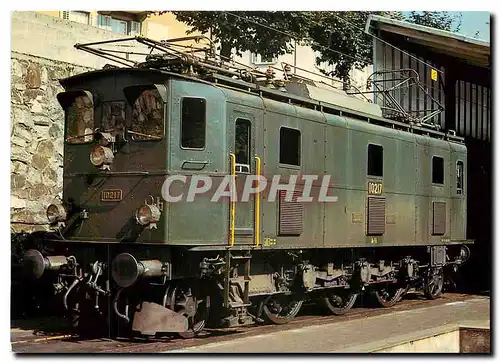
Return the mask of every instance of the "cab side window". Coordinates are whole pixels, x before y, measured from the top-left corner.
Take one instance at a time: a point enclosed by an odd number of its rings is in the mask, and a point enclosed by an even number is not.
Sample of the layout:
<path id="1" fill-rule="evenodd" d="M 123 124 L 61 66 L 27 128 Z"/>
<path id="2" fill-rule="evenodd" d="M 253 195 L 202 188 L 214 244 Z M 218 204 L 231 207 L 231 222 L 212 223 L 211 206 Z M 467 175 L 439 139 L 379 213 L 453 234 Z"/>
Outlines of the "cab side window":
<path id="1" fill-rule="evenodd" d="M 235 124 L 235 149 L 236 163 L 241 164 L 250 165 L 250 154 L 251 132 L 251 124 L 249 120 L 238 118 Z"/>
<path id="2" fill-rule="evenodd" d="M 462 161 L 457 161 L 456 167 L 457 187 L 457 194 L 463 194 L 464 182 L 464 174 L 463 176 L 464 165 Z"/>
<path id="3" fill-rule="evenodd" d="M 181 103 L 181 147 L 188 149 L 204 149 L 206 142 L 206 100 L 201 98 L 183 97 Z"/>
<path id="4" fill-rule="evenodd" d="M 280 139 L 279 162 L 280 164 L 284 164 L 296 166 L 300 166 L 301 152 L 301 134 L 299 130 L 285 127 L 280 127 Z"/>
<path id="5" fill-rule="evenodd" d="M 444 184 L 444 159 L 441 157 L 437 156 L 433 156 L 432 161 L 432 183 L 435 184 Z"/>
<path id="6" fill-rule="evenodd" d="M 367 174 L 370 176 L 383 177 L 383 147 L 379 145 L 369 144 L 368 146 L 367 169 Z"/>

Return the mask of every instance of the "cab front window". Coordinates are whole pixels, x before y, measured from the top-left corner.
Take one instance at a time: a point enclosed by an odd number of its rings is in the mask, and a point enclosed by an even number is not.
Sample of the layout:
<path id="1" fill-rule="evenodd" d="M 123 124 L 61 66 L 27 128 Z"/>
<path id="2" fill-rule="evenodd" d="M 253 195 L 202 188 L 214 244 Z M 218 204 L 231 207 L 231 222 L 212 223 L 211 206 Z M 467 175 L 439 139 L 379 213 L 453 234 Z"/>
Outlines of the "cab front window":
<path id="1" fill-rule="evenodd" d="M 123 101 L 113 101 L 109 102 L 104 102 L 102 105 L 102 127 L 103 131 L 108 132 L 121 132 L 126 126 L 126 103 Z"/>
<path id="2" fill-rule="evenodd" d="M 133 140 L 158 140 L 162 138 L 164 134 L 164 125 L 165 105 L 164 98 L 160 92 L 158 87 L 154 86 L 138 86 L 134 87 L 129 87 L 124 91 L 131 106 L 131 123 L 128 132 Z"/>
<path id="3" fill-rule="evenodd" d="M 94 110 L 93 99 L 91 93 L 86 91 L 71 91 L 58 94 L 58 98 L 59 102 L 65 111 L 66 135 L 66 142 L 75 144 L 91 142 L 93 140 L 94 126 Z"/>

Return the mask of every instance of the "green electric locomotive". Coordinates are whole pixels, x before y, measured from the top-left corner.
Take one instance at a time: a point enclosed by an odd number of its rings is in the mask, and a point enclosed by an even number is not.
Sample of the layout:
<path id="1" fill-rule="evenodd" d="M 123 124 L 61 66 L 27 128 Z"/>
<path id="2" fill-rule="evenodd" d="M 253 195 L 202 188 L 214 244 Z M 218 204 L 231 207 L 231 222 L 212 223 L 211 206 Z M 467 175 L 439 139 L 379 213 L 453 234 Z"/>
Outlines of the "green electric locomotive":
<path id="1" fill-rule="evenodd" d="M 47 208 L 47 216 L 54 232 L 46 236 L 41 249 L 29 249 L 24 258 L 25 267 L 32 277 L 52 280 L 56 297 L 61 299 L 74 324 L 103 322 L 117 329 L 127 329 L 147 335 L 168 332 L 191 338 L 207 326 L 232 326 L 267 321 L 280 324 L 295 318 L 305 300 L 322 303 L 331 314 L 343 314 L 351 308 L 360 293 L 368 293 L 384 307 L 397 303 L 409 287 L 421 288 L 429 298 L 437 298 L 442 291 L 445 268 L 455 268 L 469 257 L 466 235 L 466 194 L 467 151 L 462 139 L 452 132 L 436 130 L 431 124 L 389 119 L 378 105 L 285 71 L 285 80 L 274 81 L 273 75 L 215 59 L 210 45 L 205 58 L 175 49 L 176 40 L 160 42 L 140 37 L 130 39 L 152 50 L 145 61 L 128 66 L 129 57 L 105 56 L 127 67 L 107 67 L 60 80 L 65 91 L 56 96 L 65 112 L 63 197 Z M 104 52 L 87 44 L 76 47 L 104 56 Z"/>

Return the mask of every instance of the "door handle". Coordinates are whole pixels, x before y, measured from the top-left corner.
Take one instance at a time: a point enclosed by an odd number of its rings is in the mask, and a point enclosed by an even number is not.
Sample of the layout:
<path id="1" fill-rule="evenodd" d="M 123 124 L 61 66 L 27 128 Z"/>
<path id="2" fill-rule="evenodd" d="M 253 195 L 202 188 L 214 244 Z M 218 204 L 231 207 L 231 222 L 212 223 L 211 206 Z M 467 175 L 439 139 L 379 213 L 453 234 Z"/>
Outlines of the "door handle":
<path id="1" fill-rule="evenodd" d="M 188 161 L 183 161 L 181 168 L 185 170 L 201 170 L 210 162 L 206 161 L 201 161 L 192 160 Z"/>

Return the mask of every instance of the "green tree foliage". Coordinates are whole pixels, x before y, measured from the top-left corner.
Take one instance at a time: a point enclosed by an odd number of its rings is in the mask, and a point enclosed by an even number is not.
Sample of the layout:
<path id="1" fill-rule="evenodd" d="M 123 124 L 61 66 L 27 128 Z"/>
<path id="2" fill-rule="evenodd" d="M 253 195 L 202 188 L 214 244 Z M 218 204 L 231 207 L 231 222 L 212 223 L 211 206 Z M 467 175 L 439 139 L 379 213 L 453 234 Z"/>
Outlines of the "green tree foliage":
<path id="1" fill-rule="evenodd" d="M 292 44 L 293 38 L 272 29 L 282 30 L 286 32 L 292 32 L 297 39 L 304 39 L 307 35 L 309 21 L 305 21 L 309 14 L 300 12 L 285 12 L 275 11 L 271 12 L 259 11 L 247 11 L 237 12 L 238 18 L 226 12 L 212 11 L 179 11 L 174 13 L 177 19 L 191 27 L 190 32 L 198 32 L 210 35 L 221 44 L 222 55 L 228 55 L 231 49 L 235 50 L 237 55 L 241 55 L 241 52 L 248 51 L 270 57 L 290 53 L 293 49 Z M 265 25 L 260 27 L 257 23 Z"/>
<path id="2" fill-rule="evenodd" d="M 418 11 L 413 11 L 404 19 L 410 22 L 421 25 L 435 28 L 448 31 L 459 31 L 461 24 L 461 13 L 457 16 L 452 16 L 447 12 L 438 12 L 424 11 L 416 12 Z M 453 28 L 453 24 L 456 19 L 458 22 L 455 28 Z"/>
<path id="3" fill-rule="evenodd" d="M 361 12 L 357 11 L 339 12 L 296 12 L 274 11 L 269 12 L 259 11 L 226 12 L 220 11 L 175 11 L 176 19 L 191 27 L 190 32 L 199 32 L 210 35 L 221 44 L 221 54 L 228 56 L 233 49 L 239 55 L 246 50 L 267 57 L 274 57 L 292 52 L 295 40 L 299 42 L 307 42 L 312 48 L 320 54 L 316 60 L 317 64 L 324 63 L 335 66 L 330 75 L 345 79 L 350 69 L 355 68 L 360 69 L 371 63 L 373 42 L 371 37 L 364 33 L 365 25 L 370 14 L 376 14 L 429 26 L 450 30 L 454 19 L 445 12 L 412 12 L 406 17 L 400 12 Z"/>
<path id="4" fill-rule="evenodd" d="M 360 69 L 371 63 L 373 42 L 371 37 L 363 31 L 370 13 L 366 12 L 352 11 L 346 12 L 316 12 L 314 21 L 310 24 L 308 35 L 313 41 L 311 44 L 312 49 L 319 52 L 319 56 L 315 59 L 318 65 L 323 62 L 329 65 L 335 65 L 332 76 L 347 80 L 347 73 L 354 67 Z"/>

